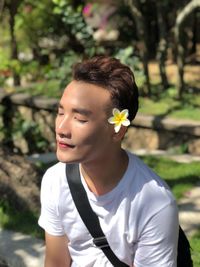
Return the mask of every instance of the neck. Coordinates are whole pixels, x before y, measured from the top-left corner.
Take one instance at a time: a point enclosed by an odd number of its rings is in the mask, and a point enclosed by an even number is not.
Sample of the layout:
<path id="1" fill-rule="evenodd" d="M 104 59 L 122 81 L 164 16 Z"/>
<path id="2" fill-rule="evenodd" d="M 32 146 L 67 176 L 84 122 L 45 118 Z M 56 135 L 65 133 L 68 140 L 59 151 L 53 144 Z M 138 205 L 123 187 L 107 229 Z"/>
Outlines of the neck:
<path id="1" fill-rule="evenodd" d="M 121 149 L 118 152 L 107 155 L 102 159 L 95 162 L 83 163 L 81 163 L 81 171 L 84 178 L 90 190 L 97 195 L 102 195 L 107 193 L 113 189 L 116 186 L 123 176 L 127 168 L 128 164 L 128 157 L 125 151 Z"/>

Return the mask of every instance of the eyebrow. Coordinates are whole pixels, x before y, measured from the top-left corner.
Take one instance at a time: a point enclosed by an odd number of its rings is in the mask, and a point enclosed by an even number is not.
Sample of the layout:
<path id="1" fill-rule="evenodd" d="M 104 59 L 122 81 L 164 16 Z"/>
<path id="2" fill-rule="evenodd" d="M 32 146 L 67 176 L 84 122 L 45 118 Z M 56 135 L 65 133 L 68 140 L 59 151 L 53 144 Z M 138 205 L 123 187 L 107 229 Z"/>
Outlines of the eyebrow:
<path id="1" fill-rule="evenodd" d="M 85 116 L 88 116 L 92 114 L 92 111 L 91 111 L 87 109 L 81 108 L 73 108 L 72 111 L 73 113 L 77 113 Z M 59 103 L 58 108 L 63 109 L 65 108 L 63 107 L 62 104 Z"/>
<path id="2" fill-rule="evenodd" d="M 73 108 L 72 111 L 74 113 L 78 113 L 85 116 L 88 116 L 92 114 L 92 111 L 82 108 Z"/>

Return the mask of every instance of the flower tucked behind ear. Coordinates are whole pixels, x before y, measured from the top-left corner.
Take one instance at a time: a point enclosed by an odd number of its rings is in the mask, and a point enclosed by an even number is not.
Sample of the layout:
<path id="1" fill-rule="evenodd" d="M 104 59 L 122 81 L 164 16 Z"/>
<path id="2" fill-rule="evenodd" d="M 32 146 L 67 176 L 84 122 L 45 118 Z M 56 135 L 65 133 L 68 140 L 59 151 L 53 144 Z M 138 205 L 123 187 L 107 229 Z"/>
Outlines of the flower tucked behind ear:
<path id="1" fill-rule="evenodd" d="M 113 111 L 113 116 L 108 119 L 108 122 L 111 124 L 115 124 L 114 127 L 116 133 L 118 133 L 122 125 L 125 126 L 129 126 L 130 124 L 130 122 L 127 117 L 128 117 L 129 114 L 128 109 L 125 109 L 120 112 L 117 108 L 114 108 Z"/>

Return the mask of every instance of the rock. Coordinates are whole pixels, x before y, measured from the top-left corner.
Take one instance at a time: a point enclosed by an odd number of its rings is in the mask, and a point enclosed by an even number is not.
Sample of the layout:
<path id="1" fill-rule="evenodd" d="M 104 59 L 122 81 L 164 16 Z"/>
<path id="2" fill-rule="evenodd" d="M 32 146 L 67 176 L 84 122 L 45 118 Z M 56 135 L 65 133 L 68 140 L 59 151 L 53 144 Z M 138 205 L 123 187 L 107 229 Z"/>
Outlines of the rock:
<path id="1" fill-rule="evenodd" d="M 159 139 L 158 135 L 155 131 L 148 129 L 143 129 L 130 127 L 127 133 L 123 142 L 123 147 L 126 149 L 135 150 L 139 149 L 144 148 L 148 150 L 157 149 L 159 146 Z"/>
<path id="2" fill-rule="evenodd" d="M 0 192 L 1 200 L 6 201 L 16 210 L 24 210 L 39 211 L 40 205 L 39 197 L 40 185 L 40 180 L 41 174 L 34 165 L 27 160 L 24 156 L 20 155 L 14 154 L 4 149 L 0 149 Z"/>
<path id="3" fill-rule="evenodd" d="M 190 154 L 198 156 L 200 156 L 200 139 L 195 139 L 189 142 L 189 144 L 188 149 Z"/>

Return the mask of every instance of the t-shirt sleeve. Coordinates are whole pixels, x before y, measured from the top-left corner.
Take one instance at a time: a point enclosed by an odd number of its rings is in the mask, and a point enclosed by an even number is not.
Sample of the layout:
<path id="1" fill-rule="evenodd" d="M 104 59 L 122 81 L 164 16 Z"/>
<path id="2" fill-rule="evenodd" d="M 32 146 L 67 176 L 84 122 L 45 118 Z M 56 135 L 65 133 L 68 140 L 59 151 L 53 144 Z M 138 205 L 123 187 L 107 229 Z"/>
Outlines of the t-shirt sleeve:
<path id="1" fill-rule="evenodd" d="M 142 233 L 138 242 L 134 260 L 134 267 L 176 267 L 177 265 L 176 260 L 177 262 L 177 252 L 178 234 L 179 228 L 177 207 L 174 201 L 166 206 L 153 216 L 147 223 L 143 229 Z"/>
<path id="2" fill-rule="evenodd" d="M 53 175 L 53 173 L 49 171 L 47 171 L 43 177 L 41 185 L 41 191 L 40 195 L 41 203 L 41 213 L 38 222 L 39 226 L 43 228 L 46 232 L 52 235 L 59 236 L 63 235 L 65 234 L 62 226 L 62 222 L 58 211 L 58 196 L 57 187 L 54 179 L 57 179 L 55 175 Z"/>

